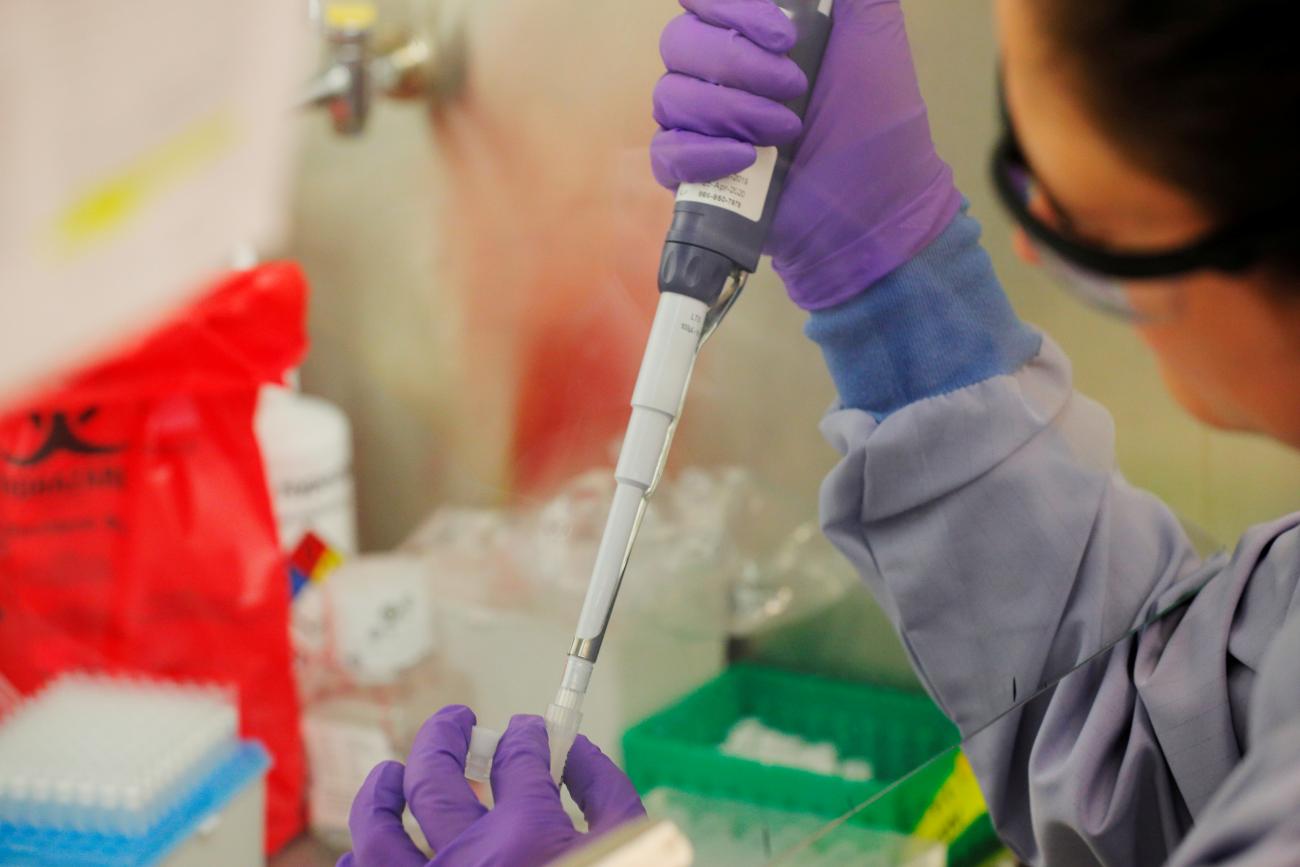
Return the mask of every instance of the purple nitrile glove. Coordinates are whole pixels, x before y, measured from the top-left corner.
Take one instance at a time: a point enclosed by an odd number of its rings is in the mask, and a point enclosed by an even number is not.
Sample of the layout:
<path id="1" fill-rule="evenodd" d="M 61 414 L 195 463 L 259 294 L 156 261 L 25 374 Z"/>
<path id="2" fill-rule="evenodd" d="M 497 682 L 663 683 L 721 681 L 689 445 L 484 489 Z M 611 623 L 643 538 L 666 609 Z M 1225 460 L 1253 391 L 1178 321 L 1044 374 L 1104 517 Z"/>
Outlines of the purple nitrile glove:
<path id="1" fill-rule="evenodd" d="M 464 775 L 464 765 L 475 716 L 467 707 L 453 706 L 442 709 L 427 721 L 416 736 L 407 765 L 386 761 L 372 770 L 354 800 L 349 819 L 354 851 L 343 856 L 337 867 L 470 867 L 474 865 L 508 865 L 522 867 L 546 864 L 590 838 L 646 814 L 629 779 L 590 741 L 579 735 L 568 757 L 564 778 L 569 791 L 589 822 L 590 834 L 578 833 L 562 807 L 558 788 L 551 779 L 547 734 L 541 717 L 514 716 L 500 741 L 492 763 L 491 782 L 495 804 L 490 810 L 478 801 Z M 430 862 L 402 828 L 402 809 L 407 805 L 436 854 Z"/>
<path id="2" fill-rule="evenodd" d="M 652 165 L 658 182 L 671 189 L 684 182 L 708 182 L 745 169 L 756 160 L 755 146 L 780 146 L 803 136 L 766 246 L 793 300 L 805 310 L 825 309 L 851 299 L 920 252 L 949 225 L 962 204 L 950 170 L 935 151 L 898 0 L 835 0 L 831 40 L 804 124 L 783 104 L 805 91 L 806 78 L 786 55 L 796 39 L 794 25 L 771 0 L 680 0 L 687 12 L 666 25 L 660 49 L 668 70 L 654 93 L 654 115 L 662 128 L 651 145 Z"/>

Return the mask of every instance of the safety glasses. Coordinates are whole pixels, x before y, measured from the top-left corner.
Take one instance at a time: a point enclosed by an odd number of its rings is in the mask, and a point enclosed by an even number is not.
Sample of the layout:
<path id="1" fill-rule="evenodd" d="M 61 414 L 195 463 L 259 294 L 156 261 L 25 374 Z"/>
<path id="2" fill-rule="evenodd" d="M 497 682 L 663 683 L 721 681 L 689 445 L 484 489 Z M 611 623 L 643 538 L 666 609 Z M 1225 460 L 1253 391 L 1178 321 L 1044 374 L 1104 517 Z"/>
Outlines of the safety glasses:
<path id="1" fill-rule="evenodd" d="M 1140 291 L 1142 281 L 1172 278 L 1207 268 L 1236 274 L 1256 264 L 1260 258 L 1259 233 L 1255 220 L 1215 233 L 1181 248 L 1152 252 L 1119 251 L 1092 244 L 1044 221 L 1030 209 L 1038 185 L 1021 148 L 1004 99 L 1000 98 L 1003 132 L 992 159 L 993 180 L 1000 199 L 1033 244 L 1045 269 L 1072 294 L 1094 307 L 1132 321 L 1147 318 L 1133 306 L 1128 290 Z"/>

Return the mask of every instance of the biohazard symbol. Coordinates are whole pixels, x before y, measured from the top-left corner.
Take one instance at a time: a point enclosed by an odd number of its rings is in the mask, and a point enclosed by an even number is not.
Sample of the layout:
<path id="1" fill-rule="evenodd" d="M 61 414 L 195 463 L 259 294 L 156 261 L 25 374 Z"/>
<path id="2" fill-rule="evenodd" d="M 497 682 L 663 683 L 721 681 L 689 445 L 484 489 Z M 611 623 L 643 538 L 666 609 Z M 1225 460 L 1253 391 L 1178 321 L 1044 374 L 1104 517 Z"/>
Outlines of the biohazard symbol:
<path id="1" fill-rule="evenodd" d="M 47 429 L 44 441 L 31 455 L 24 457 L 0 451 L 0 458 L 13 465 L 25 467 L 38 465 L 59 452 L 65 452 L 83 455 L 97 455 L 110 454 L 122 451 L 125 446 L 91 443 L 78 436 L 73 428 L 83 426 L 98 414 L 98 408 L 92 407 L 81 412 L 70 423 L 68 414 L 60 411 L 51 413 L 47 416 L 40 413 L 32 413 L 29 418 L 32 425 L 38 430 Z"/>

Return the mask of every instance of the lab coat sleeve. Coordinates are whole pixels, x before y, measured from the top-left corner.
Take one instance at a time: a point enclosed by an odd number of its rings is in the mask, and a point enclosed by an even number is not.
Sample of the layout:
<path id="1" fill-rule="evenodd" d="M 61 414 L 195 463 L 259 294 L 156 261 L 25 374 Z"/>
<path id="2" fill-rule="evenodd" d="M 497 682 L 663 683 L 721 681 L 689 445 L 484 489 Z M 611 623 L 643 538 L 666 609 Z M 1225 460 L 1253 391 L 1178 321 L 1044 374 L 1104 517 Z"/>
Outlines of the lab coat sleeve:
<path id="1" fill-rule="evenodd" d="M 1103 408 L 1073 391 L 1067 358 L 1015 319 L 979 242 L 979 226 L 963 214 L 936 244 L 855 301 L 814 317 L 807 328 L 824 353 L 842 400 L 823 422 L 823 432 L 843 458 L 822 486 L 822 518 L 827 535 L 856 567 L 891 618 L 926 688 L 966 736 L 1124 635 L 1213 574 L 1216 589 L 1184 614 L 1106 657 L 965 745 L 1000 831 L 1021 857 L 1033 862 L 1159 864 L 1168 856 L 1241 756 L 1234 721 L 1250 679 L 1229 670 L 1227 645 L 1239 629 L 1251 639 L 1264 624 L 1236 624 L 1233 617 L 1253 565 L 1285 527 L 1265 528 L 1244 542 L 1232 564 L 1202 563 L 1175 517 L 1159 500 L 1127 484 L 1114 467 L 1114 425 Z"/>

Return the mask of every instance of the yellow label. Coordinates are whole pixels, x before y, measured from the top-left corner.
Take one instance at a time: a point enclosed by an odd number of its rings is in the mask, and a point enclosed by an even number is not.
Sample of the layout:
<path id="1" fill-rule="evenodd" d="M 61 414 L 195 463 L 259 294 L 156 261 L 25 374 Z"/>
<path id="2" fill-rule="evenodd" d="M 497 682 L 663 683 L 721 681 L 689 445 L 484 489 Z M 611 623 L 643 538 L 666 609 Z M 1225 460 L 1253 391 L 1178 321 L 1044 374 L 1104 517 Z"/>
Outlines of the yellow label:
<path id="1" fill-rule="evenodd" d="M 324 21 L 329 28 L 337 30 L 363 30 L 373 26 L 377 16 L 376 10 L 373 4 L 368 2 L 332 2 L 327 5 L 324 11 Z"/>
<path id="2" fill-rule="evenodd" d="M 936 794 L 931 804 L 913 832 L 915 836 L 951 844 L 973 823 L 988 811 L 973 770 L 964 754 L 959 754 L 955 762 L 953 771 Z"/>
<path id="3" fill-rule="evenodd" d="M 163 192 L 174 187 L 229 150 L 235 139 L 233 120 L 226 112 L 220 112 L 188 127 L 143 155 L 117 173 L 91 186 L 65 209 L 54 222 L 54 239 L 57 252 L 62 257 L 73 257 L 85 248 L 121 230 Z"/>
<path id="4" fill-rule="evenodd" d="M 318 582 L 322 581 L 342 564 L 343 558 L 338 552 L 331 548 L 322 552 L 309 577 L 312 582 Z"/>

